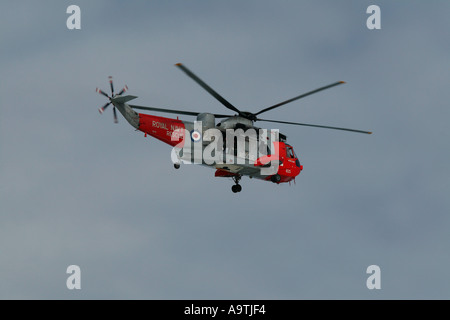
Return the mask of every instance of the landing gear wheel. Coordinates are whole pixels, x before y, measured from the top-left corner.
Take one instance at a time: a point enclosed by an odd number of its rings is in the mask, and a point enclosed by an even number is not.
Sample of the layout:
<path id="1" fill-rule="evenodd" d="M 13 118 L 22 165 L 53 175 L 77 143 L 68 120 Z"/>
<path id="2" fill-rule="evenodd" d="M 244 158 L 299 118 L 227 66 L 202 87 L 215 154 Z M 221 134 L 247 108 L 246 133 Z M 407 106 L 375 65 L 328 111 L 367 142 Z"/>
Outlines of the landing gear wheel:
<path id="1" fill-rule="evenodd" d="M 175 163 L 174 166 L 175 169 L 179 169 L 180 168 L 180 164 L 179 163 Z"/>
<path id="2" fill-rule="evenodd" d="M 232 188 L 231 187 L 233 193 L 236 193 L 241 192 L 242 188 L 241 185 L 237 184 L 235 185 L 233 185 Z"/>
<path id="3" fill-rule="evenodd" d="M 236 184 L 232 186 L 232 189 L 231 187 L 233 193 L 236 193 L 241 192 L 242 188 L 240 184 L 239 183 L 239 182 L 241 178 L 241 176 L 239 175 L 237 175 L 233 177 L 233 179 Z"/>
<path id="4" fill-rule="evenodd" d="M 271 181 L 275 183 L 279 183 L 281 180 L 281 176 L 278 174 L 276 174 L 271 177 Z"/>
<path id="5" fill-rule="evenodd" d="M 233 185 L 232 188 L 231 187 L 233 193 L 236 193 L 241 192 L 242 188 L 241 185 L 237 184 L 235 185 Z"/>

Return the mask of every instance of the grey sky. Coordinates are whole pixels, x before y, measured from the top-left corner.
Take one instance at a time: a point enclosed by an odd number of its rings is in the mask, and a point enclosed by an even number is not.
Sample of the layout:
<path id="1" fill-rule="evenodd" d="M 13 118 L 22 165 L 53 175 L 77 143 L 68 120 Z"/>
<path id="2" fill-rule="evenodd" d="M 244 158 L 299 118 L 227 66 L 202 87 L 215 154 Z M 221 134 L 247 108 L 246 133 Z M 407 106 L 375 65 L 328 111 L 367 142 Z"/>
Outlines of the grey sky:
<path id="1" fill-rule="evenodd" d="M 42 299 L 325 299 L 450 299 L 450 269 L 449 130 L 449 1 L 199 1 L 80 1 L 3 1 L 0 5 L 0 96 L 0 299 Z M 245 110 L 256 111 L 334 81 L 343 80 L 348 83 L 266 113 L 266 118 L 319 124 L 375 131 L 371 136 L 321 129 L 279 125 L 305 166 L 295 185 L 278 185 L 243 178 L 241 194 L 231 193 L 232 180 L 214 177 L 214 170 L 189 164 L 175 171 L 170 160 L 170 147 L 133 130 L 122 117 L 115 126 L 111 110 L 100 116 L 96 110 L 106 102 L 94 88 L 108 89 L 107 76 L 113 75 L 117 89 L 126 83 L 140 105 L 225 113 L 225 108 L 173 65 L 181 61 L 234 105 Z M 81 266 L 82 290 L 70 292 L 66 287 L 66 267 L 72 264 Z M 372 264 L 380 265 L 382 290 L 367 290 L 365 269 Z M 366 29 L 366 8 L 373 3 L 381 6 L 381 30 Z M 81 31 L 68 31 L 66 8 L 73 3 L 81 6 Z"/>

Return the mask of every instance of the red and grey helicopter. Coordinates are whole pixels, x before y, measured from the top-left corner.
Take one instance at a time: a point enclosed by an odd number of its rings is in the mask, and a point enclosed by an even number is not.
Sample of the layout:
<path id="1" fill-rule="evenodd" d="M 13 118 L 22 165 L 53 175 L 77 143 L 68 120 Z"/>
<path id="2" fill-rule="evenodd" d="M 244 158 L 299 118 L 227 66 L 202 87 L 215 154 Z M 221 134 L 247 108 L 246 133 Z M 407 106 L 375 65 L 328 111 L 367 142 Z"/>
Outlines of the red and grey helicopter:
<path id="1" fill-rule="evenodd" d="M 197 112 L 142 106 L 127 104 L 131 100 L 138 97 L 129 95 L 121 96 L 129 89 L 126 85 L 119 93 L 115 94 L 112 77 L 109 77 L 111 96 L 97 88 L 97 92 L 107 97 L 109 101 L 99 109 L 100 114 L 104 112 L 108 106 L 113 105 L 114 122 L 118 123 L 116 108 L 134 128 L 168 144 L 178 151 L 172 159 L 175 169 L 180 168 L 180 163 L 185 162 L 197 163 L 216 169 L 215 176 L 232 178 L 235 184 L 231 187 L 234 193 L 240 192 L 242 188 L 239 182 L 243 176 L 274 182 L 278 184 L 293 181 L 303 168 L 291 145 L 286 142 L 287 136 L 278 132 L 276 139 L 272 140 L 266 135 L 256 135 L 252 136 L 243 134 L 252 130 L 262 130 L 254 126 L 255 122 L 259 121 L 348 131 L 367 134 L 371 134 L 373 132 L 352 129 L 294 122 L 265 119 L 259 118 L 261 114 L 310 95 L 345 83 L 341 81 L 335 82 L 284 101 L 263 109 L 257 112 L 241 111 L 229 102 L 182 64 L 179 63 L 175 65 L 227 108 L 234 112 L 234 115 L 216 114 L 205 112 Z M 208 141 L 216 141 L 221 140 L 223 147 L 214 149 L 215 158 L 222 161 L 194 161 L 195 144 L 200 142 L 200 153 L 204 152 L 208 146 L 208 142 L 203 141 L 202 136 L 207 135 L 208 131 L 214 130 L 215 136 Z M 137 113 L 134 109 L 192 116 L 196 117 L 196 122 L 185 121 L 141 113 Z M 252 138 L 256 144 L 265 140 L 267 147 L 263 153 L 256 154 L 248 151 Z M 244 146 L 240 153 L 236 142 L 239 138 L 239 135 L 244 136 Z M 240 132 L 234 135 L 228 136 L 229 131 Z M 220 122 L 216 124 L 216 119 L 225 119 Z M 184 148 L 190 141 L 189 148 Z M 274 169 L 268 171 L 268 167 Z"/>

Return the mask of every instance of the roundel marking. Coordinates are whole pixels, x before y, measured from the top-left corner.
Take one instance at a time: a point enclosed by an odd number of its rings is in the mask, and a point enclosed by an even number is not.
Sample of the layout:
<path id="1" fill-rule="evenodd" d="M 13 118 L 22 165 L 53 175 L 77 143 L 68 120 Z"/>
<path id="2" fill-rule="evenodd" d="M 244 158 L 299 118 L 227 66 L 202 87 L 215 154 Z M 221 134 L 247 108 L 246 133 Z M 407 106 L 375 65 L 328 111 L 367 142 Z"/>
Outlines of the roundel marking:
<path id="1" fill-rule="evenodd" d="M 201 140 L 201 133 L 199 131 L 195 130 L 194 129 L 191 133 L 191 138 L 193 142 L 197 142 Z"/>

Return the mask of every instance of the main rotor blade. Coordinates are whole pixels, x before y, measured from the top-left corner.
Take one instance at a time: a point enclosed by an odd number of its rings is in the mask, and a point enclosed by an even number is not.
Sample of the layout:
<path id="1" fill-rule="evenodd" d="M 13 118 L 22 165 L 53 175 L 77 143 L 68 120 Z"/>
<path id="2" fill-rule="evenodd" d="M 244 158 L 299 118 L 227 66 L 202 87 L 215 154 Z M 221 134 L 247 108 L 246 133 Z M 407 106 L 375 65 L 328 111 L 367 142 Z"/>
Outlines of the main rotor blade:
<path id="1" fill-rule="evenodd" d="M 261 114 L 262 113 L 268 111 L 286 104 L 305 97 L 309 95 L 313 94 L 326 89 L 345 83 L 344 81 L 339 81 L 329 85 L 319 88 L 309 92 L 303 94 L 288 100 L 281 102 L 270 107 L 264 109 L 254 114 L 255 115 Z"/>
<path id="2" fill-rule="evenodd" d="M 199 78 L 187 68 L 183 65 L 179 63 L 175 65 L 180 68 L 183 71 L 192 79 L 196 82 L 203 88 L 220 102 L 226 107 L 229 109 L 234 111 L 240 114 L 241 113 L 239 110 L 226 100 L 214 90 Z"/>
<path id="3" fill-rule="evenodd" d="M 275 120 L 257 119 L 257 121 L 263 121 L 276 123 L 289 124 L 295 125 L 306 126 L 314 127 L 331 129 L 348 131 L 367 134 L 372 134 L 372 132 L 365 131 L 352 129 L 346 128 L 335 127 L 319 125 L 309 124 L 292 122 L 280 121 Z"/>
<path id="4" fill-rule="evenodd" d="M 178 114 L 183 114 L 185 115 L 196 116 L 203 112 L 195 112 L 179 110 L 150 107 L 141 106 L 133 105 L 129 105 L 131 108 L 136 109 L 147 110 L 160 112 Z M 213 115 L 217 118 L 222 118 L 231 117 L 230 115 L 216 114 Z"/>
<path id="5" fill-rule="evenodd" d="M 187 115 L 196 116 L 200 113 L 198 112 L 194 112 L 178 110 L 171 109 L 167 109 L 150 107 L 141 106 L 133 105 L 129 105 L 131 108 L 136 109 L 148 110 L 153 111 L 169 113 L 178 114 L 182 114 Z"/>

